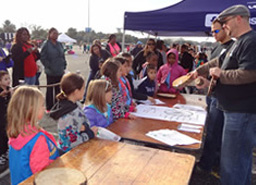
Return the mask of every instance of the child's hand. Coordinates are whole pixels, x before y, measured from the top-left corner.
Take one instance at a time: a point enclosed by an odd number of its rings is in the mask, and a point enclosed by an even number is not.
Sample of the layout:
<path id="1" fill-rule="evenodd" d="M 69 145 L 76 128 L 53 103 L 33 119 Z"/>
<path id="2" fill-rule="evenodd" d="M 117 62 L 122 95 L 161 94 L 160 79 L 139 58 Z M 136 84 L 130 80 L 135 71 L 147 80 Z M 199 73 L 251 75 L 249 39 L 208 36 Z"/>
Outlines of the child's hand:
<path id="1" fill-rule="evenodd" d="M 83 124 L 80 129 L 80 132 L 82 132 L 86 130 L 85 126 Z"/>
<path id="2" fill-rule="evenodd" d="M 4 90 L 0 93 L 0 96 L 5 97 L 8 93 L 10 91 Z"/>
<path id="3" fill-rule="evenodd" d="M 149 102 L 150 100 L 154 105 L 156 103 L 155 99 L 149 96 L 148 97 Z"/>
<path id="4" fill-rule="evenodd" d="M 91 129 L 94 133 L 95 137 L 97 135 L 98 131 L 98 127 L 94 126 L 95 127 L 91 127 Z"/>
<path id="5" fill-rule="evenodd" d="M 131 119 L 137 119 L 137 116 L 133 115 L 134 114 L 129 114 L 128 118 Z"/>
<path id="6" fill-rule="evenodd" d="M 14 89 L 12 88 L 10 88 L 9 91 L 11 94 L 12 95 L 14 91 Z"/>

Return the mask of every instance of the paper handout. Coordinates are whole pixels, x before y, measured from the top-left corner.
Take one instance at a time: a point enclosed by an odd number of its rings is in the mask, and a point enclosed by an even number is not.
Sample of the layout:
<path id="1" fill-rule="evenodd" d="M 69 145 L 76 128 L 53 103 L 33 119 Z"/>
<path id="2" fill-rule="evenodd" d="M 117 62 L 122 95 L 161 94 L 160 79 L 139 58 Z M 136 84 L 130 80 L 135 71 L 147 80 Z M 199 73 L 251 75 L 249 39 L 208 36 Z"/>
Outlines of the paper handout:
<path id="1" fill-rule="evenodd" d="M 206 117 L 206 112 L 200 111 L 194 111 L 182 109 L 178 109 L 167 107 L 161 106 L 157 106 L 143 105 L 141 104 L 136 107 L 137 109 L 138 110 L 134 113 L 131 113 L 134 115 L 138 117 L 140 117 L 154 119 L 169 121 L 181 122 L 186 123 L 202 125 L 204 125 Z"/>
<path id="2" fill-rule="evenodd" d="M 149 100 L 138 100 L 138 102 L 146 105 L 153 105 L 153 103 Z M 166 104 L 164 102 L 158 99 L 155 99 L 155 103 L 156 105 L 159 104 Z"/>
<path id="3" fill-rule="evenodd" d="M 109 140 L 114 141 L 120 141 L 121 137 L 118 135 L 105 128 L 101 127 L 98 127 L 98 132 L 96 136 L 97 136 L 97 138 Z"/>
<path id="4" fill-rule="evenodd" d="M 162 142 L 167 144 L 171 146 L 178 145 L 190 145 L 192 144 L 201 143 L 200 141 L 188 136 L 178 132 L 174 130 L 164 129 L 160 129 L 162 130 L 152 131 L 148 132 L 146 135 Z"/>
<path id="5" fill-rule="evenodd" d="M 191 132 L 200 133 L 201 132 L 200 128 L 201 130 L 202 126 L 191 125 L 184 123 L 183 123 L 178 126 L 178 130 L 182 131 Z"/>

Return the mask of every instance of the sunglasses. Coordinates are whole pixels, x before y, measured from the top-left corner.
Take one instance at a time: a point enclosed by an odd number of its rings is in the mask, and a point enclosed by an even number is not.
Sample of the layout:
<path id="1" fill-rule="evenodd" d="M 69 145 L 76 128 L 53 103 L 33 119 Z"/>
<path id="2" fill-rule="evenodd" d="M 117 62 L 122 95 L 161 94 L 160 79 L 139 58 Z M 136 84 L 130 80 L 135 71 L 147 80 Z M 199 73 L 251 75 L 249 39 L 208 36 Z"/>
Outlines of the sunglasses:
<path id="1" fill-rule="evenodd" d="M 155 43 L 149 43 L 146 45 L 150 45 L 148 46 L 153 45 L 154 47 Z"/>
<path id="2" fill-rule="evenodd" d="M 210 32 L 213 34 L 215 34 L 219 33 L 221 29 L 217 29 Z"/>

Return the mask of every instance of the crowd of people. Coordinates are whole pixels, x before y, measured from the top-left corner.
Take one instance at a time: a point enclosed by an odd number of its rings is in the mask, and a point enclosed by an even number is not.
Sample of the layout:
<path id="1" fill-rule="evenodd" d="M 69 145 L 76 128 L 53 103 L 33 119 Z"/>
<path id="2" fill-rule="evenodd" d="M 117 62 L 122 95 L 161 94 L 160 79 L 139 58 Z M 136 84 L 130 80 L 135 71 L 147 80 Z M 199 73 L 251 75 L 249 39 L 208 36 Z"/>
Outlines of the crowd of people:
<path id="1" fill-rule="evenodd" d="M 199 90 L 208 87 L 214 91 L 207 97 L 208 111 L 206 122 L 206 137 L 204 147 L 200 161 L 196 166 L 197 169 L 211 172 L 215 166 L 220 167 L 221 184 L 251 184 L 252 149 L 255 144 L 256 120 L 255 112 L 256 94 L 255 84 L 256 74 L 255 56 L 256 34 L 249 26 L 250 11 L 245 6 L 237 5 L 225 9 L 212 23 L 212 34 L 218 43 L 212 51 L 209 62 L 206 54 L 202 52 L 196 54 L 195 48 L 188 44 L 179 45 L 174 44 L 169 48 L 160 40 L 148 39 L 144 47 L 142 42 L 138 41 L 135 48 L 129 52 L 122 52 L 122 47 L 116 40 L 116 36 L 111 34 L 105 50 L 98 39 L 91 44 L 89 63 L 90 71 L 87 83 L 80 74 L 72 73 L 65 73 L 67 63 L 65 58 L 63 45 L 57 41 L 58 33 L 57 28 L 50 28 L 47 39 L 43 44 L 40 53 L 36 43 L 30 40 L 29 31 L 25 28 L 20 28 L 16 33 L 9 57 L 0 49 L 0 138 L 0 170 L 6 169 L 9 160 L 12 184 L 17 184 L 33 174 L 41 170 L 61 155 L 82 143 L 95 137 L 99 127 L 107 127 L 119 118 L 138 119 L 132 114 L 136 109 L 137 100 L 149 100 L 154 103 L 154 97 L 158 92 L 175 94 L 184 91 L 171 86 L 174 80 L 184 75 L 189 75 L 194 79 L 199 78 L 204 82 L 196 85 Z M 38 125 L 45 112 L 45 103 L 50 117 L 56 120 L 58 129 L 58 143 L 53 136 Z M 43 65 L 48 85 L 45 100 L 40 90 L 32 86 L 38 83 L 39 74 L 37 62 L 39 58 Z M 7 70 L 9 67 L 13 68 L 12 79 Z M 53 89 L 58 96 L 54 98 Z M 235 37 L 236 41 L 232 41 L 231 37 Z"/>

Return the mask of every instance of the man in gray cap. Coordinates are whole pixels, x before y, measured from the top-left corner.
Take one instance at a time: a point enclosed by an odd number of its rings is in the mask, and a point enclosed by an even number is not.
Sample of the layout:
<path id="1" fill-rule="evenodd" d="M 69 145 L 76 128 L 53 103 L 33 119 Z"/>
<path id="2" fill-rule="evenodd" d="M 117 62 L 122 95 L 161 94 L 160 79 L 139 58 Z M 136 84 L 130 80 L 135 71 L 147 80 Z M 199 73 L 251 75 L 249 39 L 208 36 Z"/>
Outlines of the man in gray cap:
<path id="1" fill-rule="evenodd" d="M 236 41 L 227 53 L 222 65 L 221 68 L 215 67 L 210 69 L 210 75 L 218 80 L 215 89 L 215 94 L 224 113 L 224 126 L 221 153 L 221 185 L 243 185 L 251 184 L 252 149 L 255 145 L 256 135 L 256 32 L 252 30 L 249 24 L 249 20 L 250 14 L 248 8 L 242 5 L 236 5 L 228 8 L 219 14 L 218 19 L 222 26 L 229 35 L 236 38 Z"/>

